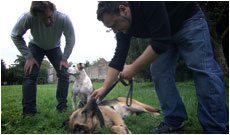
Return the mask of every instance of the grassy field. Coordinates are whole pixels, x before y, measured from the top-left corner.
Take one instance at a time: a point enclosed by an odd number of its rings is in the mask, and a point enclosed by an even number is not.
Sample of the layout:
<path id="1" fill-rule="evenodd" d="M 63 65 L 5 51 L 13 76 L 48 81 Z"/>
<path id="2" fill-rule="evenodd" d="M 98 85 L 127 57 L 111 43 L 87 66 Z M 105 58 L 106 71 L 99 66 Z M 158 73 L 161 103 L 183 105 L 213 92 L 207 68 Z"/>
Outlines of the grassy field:
<path id="1" fill-rule="evenodd" d="M 60 128 L 63 122 L 72 112 L 71 104 L 70 100 L 71 96 L 71 89 L 73 84 L 70 84 L 69 90 L 68 101 L 68 111 L 65 113 L 59 113 L 55 107 L 57 103 L 56 98 L 56 84 L 49 84 L 47 85 L 38 85 L 37 96 L 37 108 L 39 113 L 33 117 L 30 117 L 23 119 L 21 115 L 22 113 L 22 107 L 21 103 L 22 97 L 21 85 L 9 86 L 1 86 L 1 133 L 4 134 L 69 134 L 72 132 L 66 127 Z M 197 118 L 197 101 L 194 84 L 193 82 L 185 82 L 176 84 L 180 92 L 180 94 L 185 105 L 188 115 L 188 119 L 185 123 L 185 128 L 172 134 L 202 134 L 203 132 L 202 128 Z M 150 130 L 157 126 L 163 119 L 163 113 L 160 117 L 153 116 L 145 113 L 137 116 L 132 116 L 125 118 L 125 122 L 128 127 L 132 132 L 136 134 L 148 134 Z M 151 105 L 160 109 L 160 105 L 154 89 L 152 83 L 143 82 L 145 83 L 134 83 L 133 98 L 144 103 Z M 123 86 L 120 82 L 113 90 L 105 99 L 111 99 L 117 97 L 126 97 L 128 92 L 128 87 Z M 109 129 L 103 128 L 101 133 L 108 134 L 112 133 Z M 226 94 L 227 92 L 227 99 L 226 101 L 229 105 L 229 90 L 227 84 Z M 103 83 L 93 83 L 95 89 L 99 88 Z M 228 83 L 228 79 L 226 82 Z"/>

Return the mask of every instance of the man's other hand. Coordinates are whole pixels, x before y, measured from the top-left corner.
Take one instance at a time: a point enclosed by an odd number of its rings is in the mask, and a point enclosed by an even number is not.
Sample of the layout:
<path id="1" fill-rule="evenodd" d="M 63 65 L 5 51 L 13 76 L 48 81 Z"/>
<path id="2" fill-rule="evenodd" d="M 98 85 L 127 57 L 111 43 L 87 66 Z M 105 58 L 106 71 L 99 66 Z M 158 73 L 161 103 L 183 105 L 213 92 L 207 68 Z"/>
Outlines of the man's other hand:
<path id="1" fill-rule="evenodd" d="M 67 61 L 68 60 L 62 60 L 61 59 L 60 64 L 59 70 L 61 70 L 63 65 L 65 67 L 68 68 L 69 66 L 69 65 Z"/>
<path id="2" fill-rule="evenodd" d="M 26 73 L 31 74 L 34 63 L 39 69 L 39 64 L 38 63 L 34 57 L 30 57 L 32 58 L 27 59 L 24 67 L 24 73 L 26 74 L 28 74 Z"/>

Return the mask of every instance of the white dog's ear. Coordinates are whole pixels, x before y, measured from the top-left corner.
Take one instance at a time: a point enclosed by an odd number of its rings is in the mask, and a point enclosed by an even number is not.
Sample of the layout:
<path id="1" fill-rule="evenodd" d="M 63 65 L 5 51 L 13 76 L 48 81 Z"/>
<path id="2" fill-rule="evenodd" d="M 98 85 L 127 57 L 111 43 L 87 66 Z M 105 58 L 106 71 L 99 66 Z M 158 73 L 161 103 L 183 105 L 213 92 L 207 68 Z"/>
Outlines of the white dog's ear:
<path id="1" fill-rule="evenodd" d="M 83 63 L 79 63 L 78 66 L 79 70 L 82 70 L 84 68 L 84 64 Z"/>

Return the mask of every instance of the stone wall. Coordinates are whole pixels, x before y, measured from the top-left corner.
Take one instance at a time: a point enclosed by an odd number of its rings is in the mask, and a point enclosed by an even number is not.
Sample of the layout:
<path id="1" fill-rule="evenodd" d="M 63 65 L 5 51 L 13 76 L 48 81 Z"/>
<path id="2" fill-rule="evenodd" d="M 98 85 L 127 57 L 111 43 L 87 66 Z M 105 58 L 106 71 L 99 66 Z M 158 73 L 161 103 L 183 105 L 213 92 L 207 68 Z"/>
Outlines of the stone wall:
<path id="1" fill-rule="evenodd" d="M 98 62 L 93 65 L 89 67 L 86 67 L 85 70 L 87 74 L 90 78 L 91 79 L 104 80 L 106 78 L 108 67 L 109 61 L 108 63 L 105 59 L 101 58 Z M 55 69 L 52 66 L 48 71 L 48 83 L 57 83 L 57 78 L 58 80 Z M 75 78 L 74 77 L 70 75 L 69 81 L 74 81 Z"/>
<path id="2" fill-rule="evenodd" d="M 87 74 L 90 78 L 91 79 L 95 79 L 102 80 L 106 78 L 107 71 L 108 69 L 108 64 L 109 64 L 106 60 L 105 61 L 102 57 L 97 63 L 89 67 L 85 68 L 85 70 Z"/>

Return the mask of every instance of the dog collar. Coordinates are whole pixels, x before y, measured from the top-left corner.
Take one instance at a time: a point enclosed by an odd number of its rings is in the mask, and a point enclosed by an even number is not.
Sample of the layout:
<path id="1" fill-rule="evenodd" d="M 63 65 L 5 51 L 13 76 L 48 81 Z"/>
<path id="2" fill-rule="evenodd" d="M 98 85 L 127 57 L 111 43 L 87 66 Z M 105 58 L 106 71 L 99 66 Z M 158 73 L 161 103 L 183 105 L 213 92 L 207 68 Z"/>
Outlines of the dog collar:
<path id="1" fill-rule="evenodd" d="M 99 120 L 101 128 L 104 126 L 104 119 L 102 114 L 99 108 L 97 106 L 96 113 L 96 114 Z"/>

